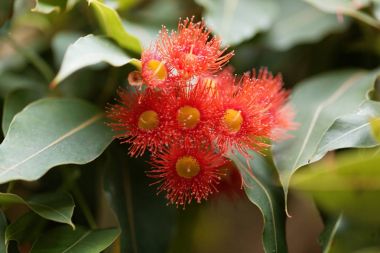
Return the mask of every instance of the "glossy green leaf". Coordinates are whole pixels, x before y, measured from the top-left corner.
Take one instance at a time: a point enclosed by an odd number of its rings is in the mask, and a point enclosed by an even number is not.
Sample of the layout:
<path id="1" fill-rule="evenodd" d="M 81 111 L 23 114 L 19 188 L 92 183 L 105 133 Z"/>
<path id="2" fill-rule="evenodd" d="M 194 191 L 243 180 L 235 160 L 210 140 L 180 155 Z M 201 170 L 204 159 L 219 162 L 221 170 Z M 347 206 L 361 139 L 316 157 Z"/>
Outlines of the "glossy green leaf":
<path id="1" fill-rule="evenodd" d="M 205 10 L 204 14 L 207 25 L 217 34 L 221 37 L 224 43 L 228 45 L 235 45 L 251 38 L 259 32 L 268 29 L 274 20 L 278 11 L 278 7 L 276 1 L 272 0 L 221 0 L 223 1 L 215 0 L 195 0 L 199 5 L 203 6 Z"/>
<path id="2" fill-rule="evenodd" d="M 285 229 L 285 223 L 286 219 L 284 203 L 284 196 L 282 190 L 276 185 L 277 179 L 270 173 L 274 171 L 264 157 L 252 152 L 250 154 L 253 158 L 249 160 L 249 164 L 247 164 L 247 160 L 239 154 L 229 154 L 228 158 L 232 160 L 239 170 L 242 176 L 244 184 L 244 189 L 250 201 L 256 205 L 260 210 L 264 219 L 263 242 L 265 253 L 282 253 L 287 252 Z"/>
<path id="3" fill-rule="evenodd" d="M 358 70 L 346 70 L 319 75 L 304 81 L 298 84 L 291 95 L 290 102 L 296 113 L 295 121 L 299 123 L 298 129 L 290 132 L 292 137 L 284 141 L 274 143 L 272 147 L 274 160 L 280 175 L 280 180 L 284 188 L 286 200 L 290 180 L 294 172 L 299 168 L 310 163 L 322 138 L 326 132 L 332 125 L 336 119 L 357 109 L 361 103 L 367 100 L 367 93 L 373 86 L 376 75 L 376 71 L 370 73 Z"/>
<path id="4" fill-rule="evenodd" d="M 380 103 L 373 101 L 366 101 L 353 113 L 345 115 L 337 119 L 323 137 L 319 144 L 316 152 L 310 162 L 316 161 L 323 157 L 328 151 L 344 148 L 364 148 L 377 146 L 379 144 L 374 137 L 371 127 L 371 122 L 374 122 L 373 119 L 380 116 Z"/>
<path id="5" fill-rule="evenodd" d="M 341 23 L 339 22 L 334 14 L 329 14 L 321 11 L 300 0 L 289 0 L 285 1 L 281 0 L 278 3 L 281 10 L 276 17 L 276 19 L 271 27 L 265 35 L 264 40 L 265 43 L 273 48 L 280 50 L 286 50 L 298 44 L 316 42 L 320 40 L 328 34 L 334 32 L 341 31 L 347 27 L 347 22 Z"/>
<path id="6" fill-rule="evenodd" d="M 34 8 L 31 10 L 33 11 L 42 13 L 47 14 L 54 12 L 60 12 L 65 10 L 67 2 L 67 0 L 36 0 L 36 4 Z"/>
<path id="7" fill-rule="evenodd" d="M 176 219 L 176 207 L 167 207 L 166 202 L 163 196 L 157 196 L 155 187 L 149 187 L 149 184 L 153 182 L 152 179 L 146 177 L 145 173 L 148 169 L 146 162 L 141 159 L 131 159 L 126 156 L 127 150 L 117 149 L 115 144 L 109 151 L 105 167 L 104 182 L 104 189 L 107 198 L 118 220 L 121 231 L 120 242 L 121 252 L 139 252 L 143 253 L 158 252 L 167 252 L 169 247 L 169 243 L 172 238 L 173 234 L 172 230 Z"/>
<path id="8" fill-rule="evenodd" d="M 85 67 L 103 62 L 107 62 L 113 66 L 122 66 L 126 64 L 137 60 L 133 59 L 128 56 L 120 49 L 111 42 L 105 38 L 92 35 L 88 35 L 80 38 L 77 41 L 68 47 L 64 56 L 62 64 L 58 73 L 50 85 L 54 87 L 64 79 L 76 71 Z"/>
<path id="9" fill-rule="evenodd" d="M 58 227 L 40 238 L 33 246 L 31 253 L 61 253 L 65 252 L 76 253 L 99 253 L 106 249 L 116 239 L 119 234 L 119 229 L 109 229 L 87 230 L 83 228 L 79 227 L 74 230 L 67 227 Z"/>
<path id="10" fill-rule="evenodd" d="M 334 162 L 326 161 L 313 165 L 310 169 L 300 171 L 294 175 L 291 186 L 296 189 L 311 194 L 322 209 L 333 214 L 339 214 L 343 212 L 347 218 L 370 224 L 380 224 L 380 217 L 378 214 L 380 211 L 380 202 L 378 201 L 380 190 L 380 172 L 379 168 L 380 160 L 380 156 L 368 150 L 367 152 L 355 153 L 349 152 L 337 157 Z"/>
<path id="11" fill-rule="evenodd" d="M 360 9 L 369 5 L 372 0 L 359 0 L 355 1 L 341 0 L 303 0 L 314 6 L 326 12 L 337 14 L 342 14 L 350 16 L 368 24 L 376 28 L 380 29 L 380 22 L 371 16 L 360 10 Z"/>
<path id="12" fill-rule="evenodd" d="M 106 35 L 115 40 L 120 46 L 124 48 L 135 52 L 140 53 L 142 49 L 139 40 L 135 37 L 130 34 L 126 31 L 118 14 L 115 10 L 109 7 L 101 2 L 97 0 L 88 0 L 89 4 L 93 7 L 97 16 L 98 20 Z"/>
<path id="13" fill-rule="evenodd" d="M 19 112 L 27 105 L 37 99 L 40 98 L 40 94 L 37 91 L 33 90 L 25 89 L 21 89 L 23 90 L 18 90 L 12 93 L 5 99 L 3 113 L 2 124 L 2 128 L 4 135 L 5 136 L 8 130 L 10 124 L 14 116 Z"/>
<path id="14" fill-rule="evenodd" d="M 31 181 L 39 178 L 47 172 L 52 167 L 63 164 L 84 164 L 90 162 L 100 155 L 112 140 L 113 133 L 104 123 L 105 120 L 103 112 L 96 107 L 84 101 L 76 99 L 60 98 L 47 98 L 35 102 L 26 107 L 23 111 L 17 114 L 12 121 L 7 134 L 3 142 L 0 146 L 0 183 L 4 183 L 9 181 L 18 179 Z"/>
<path id="15" fill-rule="evenodd" d="M 35 195 L 30 198 L 26 200 L 15 194 L 7 193 L 0 193 L 0 204 L 2 205 L 21 204 L 26 205 L 33 211 L 42 217 L 46 219 L 51 220 L 56 222 L 65 223 L 71 225 L 74 229 L 74 224 L 72 223 L 71 218 L 73 214 L 74 206 L 73 200 L 69 194 L 63 193 L 48 193 Z"/>
<path id="16" fill-rule="evenodd" d="M 8 252 L 7 250 L 6 237 L 5 233 L 7 225 L 7 220 L 4 213 L 1 210 L 0 215 L 0 248 L 0 252 L 6 253 Z"/>

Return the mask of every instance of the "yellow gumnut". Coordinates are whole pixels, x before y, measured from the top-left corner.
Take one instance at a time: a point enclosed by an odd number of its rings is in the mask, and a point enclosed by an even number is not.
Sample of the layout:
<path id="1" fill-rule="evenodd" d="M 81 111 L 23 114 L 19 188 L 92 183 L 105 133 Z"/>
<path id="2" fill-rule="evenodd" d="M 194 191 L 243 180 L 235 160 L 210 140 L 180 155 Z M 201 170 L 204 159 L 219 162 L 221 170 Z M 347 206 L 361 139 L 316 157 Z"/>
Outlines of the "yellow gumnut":
<path id="1" fill-rule="evenodd" d="M 231 133 L 235 133 L 239 131 L 240 130 L 243 123 L 243 118 L 240 111 L 232 109 L 227 109 L 225 112 L 223 119 L 223 122 L 225 126 Z"/>
<path id="2" fill-rule="evenodd" d="M 138 125 L 139 129 L 146 131 L 155 129 L 158 126 L 159 122 L 158 114 L 155 111 L 151 110 L 147 110 L 140 114 L 138 121 Z"/>
<path id="3" fill-rule="evenodd" d="M 200 120 L 200 112 L 197 108 L 189 106 L 183 106 L 178 110 L 177 119 L 179 125 L 186 129 L 192 129 L 196 127 Z"/>
<path id="4" fill-rule="evenodd" d="M 152 78 L 155 78 L 161 81 L 164 81 L 167 77 L 167 70 L 163 61 L 154 60 L 150 60 L 149 62 L 148 60 L 147 66 L 152 73 Z"/>
<path id="5" fill-rule="evenodd" d="M 199 173 L 200 169 L 199 163 L 198 163 L 197 159 L 191 156 L 184 156 L 180 158 L 179 158 L 176 163 L 176 171 L 179 176 L 188 179 L 190 179 L 194 177 Z"/>

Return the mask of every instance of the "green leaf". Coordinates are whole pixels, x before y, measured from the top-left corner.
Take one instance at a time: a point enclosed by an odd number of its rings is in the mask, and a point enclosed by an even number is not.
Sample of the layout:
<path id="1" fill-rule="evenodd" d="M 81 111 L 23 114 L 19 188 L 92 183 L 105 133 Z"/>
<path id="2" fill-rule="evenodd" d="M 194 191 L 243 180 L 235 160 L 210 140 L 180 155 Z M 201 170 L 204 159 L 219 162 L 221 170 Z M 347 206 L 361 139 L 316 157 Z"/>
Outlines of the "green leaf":
<path id="1" fill-rule="evenodd" d="M 251 152 L 250 154 L 252 158 L 248 162 L 246 158 L 239 154 L 232 153 L 227 156 L 235 163 L 242 176 L 244 184 L 244 189 L 250 201 L 256 205 L 260 210 L 264 219 L 263 241 L 265 253 L 282 253 L 287 252 L 285 229 L 285 225 L 286 217 L 284 209 L 284 196 L 282 191 L 274 182 L 276 181 L 270 172 L 274 170 L 265 159 L 265 158 L 256 153 Z"/>
<path id="2" fill-rule="evenodd" d="M 97 158 L 110 143 L 112 140 L 112 132 L 104 123 L 104 114 L 96 107 L 82 100 L 65 98 L 47 98 L 35 102 L 31 104 L 15 116 L 10 126 L 6 137 L 0 147 L 0 183 L 4 183 L 9 181 L 18 179 L 31 181 L 39 178 L 51 168 L 58 165 L 67 164 L 85 164 Z"/>
<path id="3" fill-rule="evenodd" d="M 133 59 L 128 56 L 120 49 L 112 43 L 103 37 L 100 37 L 92 35 L 87 35 L 87 36 L 79 38 L 76 42 L 68 47 L 64 56 L 62 64 L 60 69 L 57 75 L 54 79 L 50 85 L 54 87 L 64 79 L 76 71 L 82 68 L 103 62 L 107 62 L 113 66 L 122 66 L 128 63 L 138 61 L 135 59 Z"/>
<path id="4" fill-rule="evenodd" d="M 357 109 L 359 105 L 367 99 L 367 94 L 374 84 L 375 74 L 357 70 L 346 70 L 319 75 L 304 81 L 298 84 L 290 98 L 290 102 L 296 112 L 296 116 L 295 121 L 300 124 L 298 129 L 290 132 L 292 137 L 284 141 L 274 143 L 272 147 L 274 161 L 280 175 L 280 180 L 284 188 L 285 194 L 285 202 L 287 202 L 287 194 L 290 180 L 294 172 L 299 168 L 310 163 L 322 138 L 326 132 L 332 125 L 336 119 Z"/>
<path id="5" fill-rule="evenodd" d="M 110 6 L 115 9 L 126 10 L 134 6 L 140 2 L 142 1 L 140 0 L 106 0 L 104 1 L 106 5 Z"/>
<path id="6" fill-rule="evenodd" d="M 225 0 L 221 1 L 217 0 L 195 0 L 199 5 L 203 6 L 205 10 L 204 14 L 207 25 L 217 34 L 220 36 L 225 44 L 236 45 L 251 38 L 256 34 L 269 28 L 276 16 L 278 11 L 278 7 L 275 0 Z"/>
<path id="7" fill-rule="evenodd" d="M 337 157 L 333 162 L 326 160 L 318 164 L 312 165 L 310 169 L 301 171 L 294 175 L 291 186 L 295 189 L 303 191 L 312 195 L 319 206 L 327 212 L 338 215 L 343 212 L 346 217 L 357 221 L 369 224 L 380 224 L 380 218 L 378 214 L 380 211 L 380 202 L 378 201 L 380 190 L 380 172 L 379 168 L 380 160 L 380 156 L 375 154 L 371 150 L 355 153 L 349 152 Z"/>
<path id="8" fill-rule="evenodd" d="M 7 220 L 3 212 L 1 210 L 0 215 L 0 241 L 1 239 L 0 246 L 0 252 L 6 253 L 8 252 L 7 247 L 6 240 L 6 236 L 5 232 L 6 234 Z"/>
<path id="9" fill-rule="evenodd" d="M 119 234 L 119 229 L 109 229 L 87 230 L 83 228 L 79 227 L 73 230 L 67 227 L 58 227 L 39 239 L 33 246 L 31 253 L 61 253 L 65 252 L 76 253 L 99 253 L 106 249 L 116 239 Z"/>
<path id="10" fill-rule="evenodd" d="M 340 216 L 329 217 L 324 230 L 320 237 L 320 241 L 323 253 L 344 253 L 348 252 L 361 253 L 374 253 L 379 252 L 380 248 L 379 240 L 380 238 L 380 229 L 379 225 L 374 225 L 361 224 L 353 222 L 349 220 L 343 215 L 338 215 Z"/>
<path id="11" fill-rule="evenodd" d="M 380 144 L 375 139 L 372 133 L 370 121 L 374 118 L 380 116 L 380 103 L 373 101 L 367 101 L 360 106 L 358 110 L 353 113 L 345 115 L 337 119 L 323 137 L 319 144 L 316 152 L 311 160 L 311 162 L 319 160 L 329 151 L 345 148 L 361 148 L 374 147 Z"/>
<path id="12" fill-rule="evenodd" d="M 298 44 L 316 42 L 320 40 L 328 34 L 332 32 L 341 31 L 347 27 L 347 22 L 339 23 L 335 15 L 331 14 L 327 14 L 317 9 L 302 1 L 296 0 L 291 0 L 285 1 L 282 0 L 278 1 L 281 11 L 276 17 L 275 21 L 264 37 L 264 42 L 273 48 L 280 50 L 286 50 Z"/>
<path id="13" fill-rule="evenodd" d="M 47 14 L 54 12 L 58 12 L 58 13 L 63 11 L 66 9 L 67 1 L 68 0 L 36 0 L 36 4 L 35 7 L 31 10 L 33 11 L 42 13 Z"/>
<path id="14" fill-rule="evenodd" d="M 4 135 L 5 136 L 8 130 L 10 124 L 14 116 L 19 112 L 27 105 L 37 99 L 40 98 L 40 94 L 36 91 L 34 90 L 24 89 L 22 90 L 18 90 L 12 93 L 5 99 L 3 113 L 2 124 L 2 128 Z"/>
<path id="15" fill-rule="evenodd" d="M 380 22 L 371 16 L 364 12 L 360 11 L 360 9 L 369 5 L 371 1 L 369 0 L 348 1 L 346 0 L 303 0 L 309 3 L 317 8 L 321 9 L 323 11 L 336 14 L 344 14 L 350 16 L 359 20 L 367 24 L 376 28 L 380 29 Z"/>
<path id="16" fill-rule="evenodd" d="M 12 92 L 13 92 L 19 89 L 32 89 L 37 91 L 41 93 L 45 92 L 47 89 L 46 84 L 38 80 L 36 80 L 32 77 L 27 75 L 22 75 L 10 72 L 1 73 L 1 65 L 0 67 L 0 97 L 5 98 Z"/>
<path id="17" fill-rule="evenodd" d="M 330 252 L 330 250 L 333 244 L 337 231 L 340 227 L 342 224 L 343 218 L 342 214 L 338 216 L 330 219 L 326 222 L 325 227 L 320 237 L 320 244 L 322 248 L 322 253 L 326 253 Z"/>
<path id="18" fill-rule="evenodd" d="M 62 31 L 58 33 L 52 38 L 52 42 L 51 45 L 54 57 L 54 62 L 57 67 L 61 67 L 60 66 L 63 61 L 64 56 L 69 46 L 74 43 L 81 37 L 84 35 L 80 33 L 75 31 Z"/>
<path id="19" fill-rule="evenodd" d="M 33 212 L 28 212 L 23 215 L 15 221 L 6 227 L 5 236 L 6 242 L 8 245 L 10 240 L 15 241 L 20 244 L 26 242 L 34 242 L 39 236 L 46 223 L 44 219 Z"/>
<path id="20" fill-rule="evenodd" d="M 107 160 L 104 170 L 104 183 L 103 187 L 107 198 L 118 220 L 121 231 L 120 242 L 121 252 L 138 252 L 142 253 L 159 252 L 167 252 L 172 235 L 172 230 L 176 220 L 176 207 L 166 207 L 166 200 L 161 196 L 157 196 L 155 187 L 148 187 L 152 180 L 146 177 L 145 173 L 148 169 L 146 162 L 141 159 L 134 159 L 126 157 L 127 151 L 115 145 L 108 149 Z"/>
<path id="21" fill-rule="evenodd" d="M 33 211 L 42 217 L 46 219 L 51 220 L 57 222 L 68 224 L 74 228 L 75 227 L 71 220 L 74 208 L 74 204 L 73 200 L 69 194 L 63 193 L 48 193 L 35 195 L 30 198 L 26 200 L 15 194 L 7 193 L 0 193 L 0 204 L 3 205 L 19 204 L 23 204 L 27 206 Z"/>
<path id="22" fill-rule="evenodd" d="M 98 20 L 106 35 L 113 39 L 122 47 L 137 53 L 140 53 L 142 50 L 139 40 L 135 37 L 130 34 L 126 31 L 118 14 L 115 10 L 111 8 L 97 0 L 88 0 L 89 4 L 93 7 L 97 16 Z"/>
<path id="23" fill-rule="evenodd" d="M 377 145 L 380 141 L 380 119 L 379 115 L 376 115 L 376 117 L 374 117 L 369 120 L 369 124 L 370 124 L 372 136 L 376 139 L 377 143 Z"/>

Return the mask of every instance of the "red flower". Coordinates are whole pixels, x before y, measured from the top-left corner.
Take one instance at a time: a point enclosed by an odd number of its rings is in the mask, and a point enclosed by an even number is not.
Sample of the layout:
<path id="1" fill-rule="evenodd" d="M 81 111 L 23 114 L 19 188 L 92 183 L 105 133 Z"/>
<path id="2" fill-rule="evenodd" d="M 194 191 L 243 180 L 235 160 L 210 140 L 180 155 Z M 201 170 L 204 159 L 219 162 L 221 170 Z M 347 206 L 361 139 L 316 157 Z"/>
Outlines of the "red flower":
<path id="1" fill-rule="evenodd" d="M 213 128 L 212 124 L 214 119 L 217 107 L 217 97 L 211 93 L 213 93 L 211 89 L 201 85 L 199 83 L 193 86 L 180 86 L 178 89 L 172 90 L 165 95 L 166 97 L 165 101 L 168 105 L 168 110 L 167 114 L 172 126 L 170 134 L 175 141 L 180 144 L 191 145 L 210 145 Z"/>
<path id="2" fill-rule="evenodd" d="M 120 90 L 118 93 L 120 97 L 120 104 L 113 105 L 109 108 L 107 116 L 115 122 L 109 124 L 113 129 L 122 132 L 116 137 L 131 145 L 130 150 L 130 156 L 138 156 L 143 154 L 146 149 L 154 153 L 161 149 L 165 144 L 169 143 L 169 137 L 166 130 L 170 127 L 166 117 L 166 111 L 162 104 L 162 93 L 151 89 L 147 89 L 143 92 L 138 91 L 134 92 L 124 90 Z"/>
<path id="3" fill-rule="evenodd" d="M 167 149 L 154 155 L 151 163 L 154 168 L 147 174 L 151 177 L 159 180 L 153 184 L 160 184 L 158 187 L 158 193 L 165 191 L 169 203 L 185 207 L 186 204 L 190 204 L 193 199 L 200 204 L 202 199 L 207 199 L 210 194 L 217 191 L 216 186 L 219 183 L 221 174 L 219 168 L 225 161 L 221 155 L 198 147 L 191 147 L 175 145 Z"/>
<path id="4" fill-rule="evenodd" d="M 214 72 L 220 71 L 223 65 L 225 65 L 233 55 L 233 52 L 225 54 L 226 48 L 221 50 L 221 41 L 219 38 L 210 36 L 210 33 L 207 29 L 203 21 L 201 22 L 194 23 L 192 19 L 186 19 L 178 24 L 178 32 L 172 32 L 170 35 L 166 28 L 163 28 L 158 39 L 155 46 L 162 59 L 179 78 L 183 80 L 190 80 L 194 77 L 199 77 L 203 75 L 208 75 Z"/>
<path id="5" fill-rule="evenodd" d="M 216 126 L 215 135 L 217 146 L 224 152 L 232 148 L 236 148 L 240 153 L 247 154 L 247 149 L 259 151 L 268 145 L 266 140 L 281 137 L 277 134 L 275 137 L 272 132 L 277 128 L 286 127 L 291 127 L 291 122 L 292 118 L 284 117 L 284 111 L 284 107 L 288 94 L 282 88 L 282 80 L 280 75 L 274 77 L 266 69 L 262 69 L 256 77 L 255 71 L 252 75 L 245 74 L 240 81 L 235 92 L 229 96 L 223 96 L 219 111 L 219 117 L 216 121 Z"/>
<path id="6" fill-rule="evenodd" d="M 175 81 L 170 74 L 170 70 L 165 62 L 159 54 L 153 49 L 146 49 L 142 54 L 141 59 L 142 69 L 141 73 L 144 83 L 148 86 L 153 88 L 156 87 L 165 88 L 168 83 L 169 85 Z"/>

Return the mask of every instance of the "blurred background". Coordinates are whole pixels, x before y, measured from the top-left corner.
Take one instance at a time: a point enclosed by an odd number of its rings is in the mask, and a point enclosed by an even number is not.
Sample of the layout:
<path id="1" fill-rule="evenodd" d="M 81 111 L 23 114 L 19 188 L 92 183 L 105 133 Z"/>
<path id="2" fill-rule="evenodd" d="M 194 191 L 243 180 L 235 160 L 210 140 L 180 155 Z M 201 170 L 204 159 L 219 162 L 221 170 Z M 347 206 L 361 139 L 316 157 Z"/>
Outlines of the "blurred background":
<path id="1" fill-rule="evenodd" d="M 302 80 L 323 72 L 355 68 L 373 70 L 380 65 L 380 2 L 367 0 L 348 1 L 310 0 L 111 0 L 104 0 L 105 4 L 117 10 L 127 31 L 139 39 L 144 47 L 148 47 L 163 25 L 170 29 L 176 29 L 179 18 L 193 17 L 197 20 L 204 19 L 212 32 L 222 38 L 224 44 L 236 52 L 230 63 L 238 74 L 265 66 L 272 72 L 282 74 L 286 88 L 291 89 Z M 167 207 L 163 194 L 156 196 L 155 186 L 149 187 L 150 181 L 145 175 L 146 165 L 142 159 L 130 159 L 126 157 L 127 147 L 120 147 L 116 142 L 110 147 L 118 150 L 120 159 L 117 163 L 108 157 L 109 151 L 85 166 L 59 166 L 37 181 L 32 183 L 20 182 L 14 190 L 19 195 L 28 196 L 33 192 L 44 192 L 57 189 L 70 178 L 77 182 L 99 226 L 104 227 L 117 225 L 117 220 L 108 201 L 109 194 L 120 191 L 122 202 L 127 202 L 128 209 L 119 206 L 117 212 L 126 212 L 127 224 L 135 228 L 132 236 L 137 238 L 135 247 L 141 252 L 243 253 L 254 252 L 263 252 L 262 240 L 263 218 L 258 208 L 249 201 L 236 177 L 226 184 L 233 190 L 222 193 L 199 205 L 191 205 L 183 211 L 172 206 Z M 101 63 L 80 70 L 63 80 L 58 90 L 48 90 L 49 85 L 60 68 L 67 47 L 85 34 L 104 34 L 86 0 L 1 0 L 0 8 L 0 111 L 3 111 L 4 100 L 18 89 L 32 89 L 36 92 L 27 99 L 31 102 L 45 94 L 83 98 L 103 108 L 114 99 L 117 87 L 128 87 L 127 74 L 135 68 L 129 65 L 118 68 Z M 291 191 L 289 198 L 289 212 L 292 217 L 286 220 L 289 253 L 317 253 L 322 251 L 318 241 L 324 226 L 320 215 L 311 198 L 300 193 Z M 17 207 L 6 210 L 10 220 L 15 219 L 25 212 L 24 208 Z M 74 214 L 74 223 L 86 224 L 85 214 L 79 211 Z M 107 172 L 111 166 L 123 167 L 126 171 Z M 118 252 L 117 243 L 108 251 Z M 130 55 L 138 58 L 139 54 L 126 50 Z M 29 238 L 23 244 L 28 252 Z M 11 252 L 16 252 L 16 245 L 11 244 Z M 66 175 L 69 167 L 71 175 Z"/>

